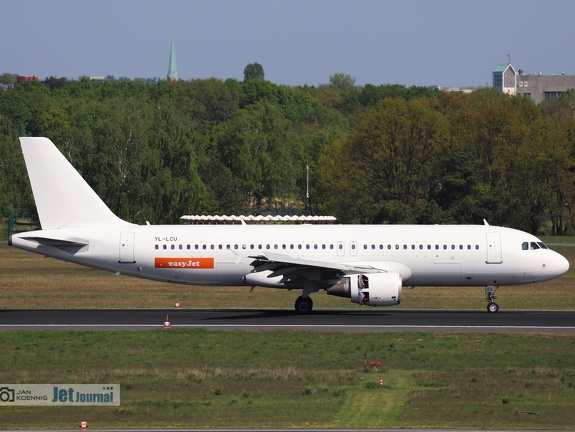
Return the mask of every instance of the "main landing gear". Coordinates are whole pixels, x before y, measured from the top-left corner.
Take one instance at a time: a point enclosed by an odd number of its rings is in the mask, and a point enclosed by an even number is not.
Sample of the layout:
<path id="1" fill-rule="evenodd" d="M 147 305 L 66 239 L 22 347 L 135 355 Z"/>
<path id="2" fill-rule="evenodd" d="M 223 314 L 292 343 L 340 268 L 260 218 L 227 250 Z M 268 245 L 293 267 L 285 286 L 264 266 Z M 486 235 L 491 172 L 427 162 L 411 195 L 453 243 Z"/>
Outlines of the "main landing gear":
<path id="1" fill-rule="evenodd" d="M 295 309 L 296 313 L 301 314 L 310 314 L 313 308 L 313 302 L 311 298 L 309 297 L 305 297 L 301 296 L 296 299 L 295 304 Z"/>
<path id="2" fill-rule="evenodd" d="M 487 297 L 486 299 L 488 304 L 487 305 L 487 311 L 491 313 L 495 313 L 498 312 L 499 308 L 498 304 L 493 301 L 497 298 L 494 294 L 498 288 L 498 287 L 491 286 L 487 286 L 486 285 L 485 290 Z"/>
<path id="3" fill-rule="evenodd" d="M 319 286 L 314 283 L 309 281 L 305 281 L 302 288 L 302 295 L 296 299 L 295 304 L 295 310 L 297 314 L 308 314 L 312 312 L 313 306 L 313 300 L 308 296 L 312 293 L 318 292 Z"/>

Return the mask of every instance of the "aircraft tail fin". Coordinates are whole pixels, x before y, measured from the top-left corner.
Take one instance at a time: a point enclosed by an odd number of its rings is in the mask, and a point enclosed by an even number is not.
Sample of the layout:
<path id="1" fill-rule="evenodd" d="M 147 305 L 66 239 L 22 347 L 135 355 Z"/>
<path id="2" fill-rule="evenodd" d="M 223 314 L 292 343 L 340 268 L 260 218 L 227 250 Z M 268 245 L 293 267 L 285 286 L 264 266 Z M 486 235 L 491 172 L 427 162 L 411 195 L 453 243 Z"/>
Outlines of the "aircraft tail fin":
<path id="1" fill-rule="evenodd" d="M 49 138 L 29 137 L 21 137 L 20 141 L 42 229 L 56 229 L 64 227 L 114 225 L 125 225 L 129 224 L 116 216 L 106 205 L 57 148 Z"/>

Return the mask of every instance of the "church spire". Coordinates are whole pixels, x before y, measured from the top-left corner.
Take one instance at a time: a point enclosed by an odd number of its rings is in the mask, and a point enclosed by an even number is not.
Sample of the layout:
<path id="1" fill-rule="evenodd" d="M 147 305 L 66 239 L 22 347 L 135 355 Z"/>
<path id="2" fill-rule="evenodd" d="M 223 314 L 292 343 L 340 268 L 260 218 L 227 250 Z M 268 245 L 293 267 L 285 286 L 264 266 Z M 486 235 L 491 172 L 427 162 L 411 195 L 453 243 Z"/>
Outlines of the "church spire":
<path id="1" fill-rule="evenodd" d="M 177 69 L 176 58 L 174 40 L 172 35 L 170 58 L 170 59 L 168 71 L 167 78 L 170 81 L 179 81 L 179 79 Z"/>

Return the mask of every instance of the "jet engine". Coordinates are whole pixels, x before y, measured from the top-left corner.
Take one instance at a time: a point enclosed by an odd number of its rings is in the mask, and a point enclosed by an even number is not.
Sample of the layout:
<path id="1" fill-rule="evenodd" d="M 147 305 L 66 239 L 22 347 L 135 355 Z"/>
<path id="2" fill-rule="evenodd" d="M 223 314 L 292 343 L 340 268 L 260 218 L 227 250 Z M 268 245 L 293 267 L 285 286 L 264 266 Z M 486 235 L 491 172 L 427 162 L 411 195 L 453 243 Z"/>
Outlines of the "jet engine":
<path id="1" fill-rule="evenodd" d="M 348 275 L 342 278 L 340 282 L 327 289 L 327 294 L 342 297 L 350 298 L 352 302 L 362 305 L 375 306 L 391 306 L 398 305 L 401 300 L 402 279 L 400 273 L 390 272 L 383 273 L 363 274 Z"/>

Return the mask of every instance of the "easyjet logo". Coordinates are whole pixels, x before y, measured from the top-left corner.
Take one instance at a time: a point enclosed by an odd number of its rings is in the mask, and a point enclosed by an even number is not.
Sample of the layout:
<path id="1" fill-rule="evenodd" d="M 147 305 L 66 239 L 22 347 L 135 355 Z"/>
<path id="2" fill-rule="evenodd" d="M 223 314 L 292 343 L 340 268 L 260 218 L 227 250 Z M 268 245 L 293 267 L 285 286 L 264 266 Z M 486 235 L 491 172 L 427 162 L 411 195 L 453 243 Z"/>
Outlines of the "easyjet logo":
<path id="1" fill-rule="evenodd" d="M 194 269 L 214 269 L 214 258 L 155 258 L 155 268 L 171 268 Z"/>

